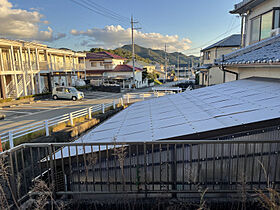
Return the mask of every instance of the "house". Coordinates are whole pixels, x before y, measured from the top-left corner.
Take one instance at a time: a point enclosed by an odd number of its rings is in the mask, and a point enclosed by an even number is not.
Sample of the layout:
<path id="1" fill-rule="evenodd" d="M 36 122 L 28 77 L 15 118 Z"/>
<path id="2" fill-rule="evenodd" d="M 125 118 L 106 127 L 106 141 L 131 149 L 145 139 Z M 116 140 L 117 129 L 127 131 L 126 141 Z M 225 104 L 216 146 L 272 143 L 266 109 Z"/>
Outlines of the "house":
<path id="1" fill-rule="evenodd" d="M 79 53 L 66 49 L 60 49 L 50 48 L 46 45 L 40 44 L 33 42 L 19 41 L 4 39 L 0 39 L 0 98 L 15 98 L 34 94 L 38 94 L 51 91 L 55 85 L 75 85 L 74 82 L 79 78 L 81 78 L 85 71 L 84 58 L 87 56 L 83 53 Z"/>
<path id="2" fill-rule="evenodd" d="M 117 65 L 123 65 L 126 59 L 120 56 L 104 51 L 103 52 L 89 53 L 86 54 L 85 64 L 86 66 L 86 71 L 87 77 L 91 79 L 98 78 L 103 78 L 103 73 L 114 70 Z"/>
<path id="3" fill-rule="evenodd" d="M 217 60 L 217 63 L 224 72 L 224 81 L 226 82 L 250 77 L 254 76 L 259 77 L 280 78 L 280 0 L 245 0 L 237 4 L 236 3 L 234 10 L 229 12 L 233 14 L 239 14 L 242 18 L 243 27 L 242 28 L 242 48 L 234 52 L 224 55 L 221 59 Z"/>
<path id="4" fill-rule="evenodd" d="M 140 68 L 144 70 L 147 70 L 147 73 L 154 73 L 155 69 L 156 71 L 156 66 L 151 64 L 146 63 L 142 61 L 135 61 L 134 64 L 134 66 Z M 127 63 L 128 65 L 133 66 L 133 62 L 131 61 Z"/>
<path id="5" fill-rule="evenodd" d="M 223 83 L 223 73 L 220 69 L 220 68 L 214 65 L 215 59 L 221 58 L 220 57 L 224 54 L 226 54 L 234 51 L 240 48 L 241 39 L 241 35 L 239 34 L 234 34 L 219 41 L 201 50 L 202 55 L 201 58 L 201 66 L 197 69 L 199 69 L 199 84 L 208 86 L 211 85 L 219 84 Z"/>
<path id="6" fill-rule="evenodd" d="M 123 86 L 124 89 L 126 87 L 131 88 L 133 84 L 133 67 L 127 64 L 123 64 L 121 65 L 117 65 L 113 70 L 104 72 L 103 75 L 105 77 L 111 80 L 114 80 L 119 82 L 119 84 Z M 136 67 L 135 68 L 135 84 L 136 88 L 139 88 L 148 86 L 148 81 L 146 80 L 143 81 L 142 73 L 144 70 L 140 68 Z"/>

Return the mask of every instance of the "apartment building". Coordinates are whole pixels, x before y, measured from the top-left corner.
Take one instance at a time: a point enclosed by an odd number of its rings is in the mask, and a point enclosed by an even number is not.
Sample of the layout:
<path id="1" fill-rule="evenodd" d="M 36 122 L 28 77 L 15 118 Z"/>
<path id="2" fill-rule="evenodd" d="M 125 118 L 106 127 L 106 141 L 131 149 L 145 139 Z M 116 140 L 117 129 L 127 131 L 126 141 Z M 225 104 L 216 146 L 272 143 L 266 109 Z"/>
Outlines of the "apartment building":
<path id="1" fill-rule="evenodd" d="M 74 85 L 75 80 L 81 77 L 81 72 L 85 72 L 85 61 L 80 59 L 86 57 L 86 53 L 77 53 L 67 49 L 60 49 L 50 48 L 46 45 L 31 42 L 10 40 L 6 39 L 0 39 L 0 98 L 17 98 L 17 97 L 43 93 L 51 91 L 55 85 Z"/>
<path id="2" fill-rule="evenodd" d="M 243 0 L 243 1 L 235 5 L 234 9 L 229 13 L 238 14 L 242 17 L 242 43 L 241 41 L 242 48 L 236 51 L 225 55 L 220 59 L 218 61 L 220 67 L 225 73 L 224 82 L 253 77 L 280 78 L 280 0 Z"/>
<path id="3" fill-rule="evenodd" d="M 219 58 L 223 55 L 235 51 L 240 48 L 241 40 L 241 35 L 239 34 L 233 34 L 201 50 L 201 66 L 197 69 L 199 69 L 199 84 L 208 86 L 211 85 L 219 84 L 223 83 L 223 76 L 224 72 L 220 70 L 220 68 L 216 66 L 215 65 L 215 60 Z"/>

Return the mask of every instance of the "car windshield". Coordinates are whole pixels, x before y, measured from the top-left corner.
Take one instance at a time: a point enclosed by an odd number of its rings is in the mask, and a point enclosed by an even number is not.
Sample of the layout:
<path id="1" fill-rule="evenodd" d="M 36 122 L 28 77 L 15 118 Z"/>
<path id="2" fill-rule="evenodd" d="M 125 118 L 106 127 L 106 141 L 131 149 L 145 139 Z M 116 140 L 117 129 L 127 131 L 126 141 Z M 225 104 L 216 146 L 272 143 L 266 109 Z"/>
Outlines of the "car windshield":
<path id="1" fill-rule="evenodd" d="M 69 88 L 69 92 L 73 93 L 77 92 L 77 89 L 72 87 L 73 88 Z"/>

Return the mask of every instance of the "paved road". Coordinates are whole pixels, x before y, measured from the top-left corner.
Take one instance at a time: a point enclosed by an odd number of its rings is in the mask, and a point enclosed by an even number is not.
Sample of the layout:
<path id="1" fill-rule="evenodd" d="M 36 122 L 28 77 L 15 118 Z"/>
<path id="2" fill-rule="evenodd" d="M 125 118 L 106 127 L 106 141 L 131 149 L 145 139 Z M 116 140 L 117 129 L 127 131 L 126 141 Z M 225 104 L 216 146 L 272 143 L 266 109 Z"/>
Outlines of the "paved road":
<path id="1" fill-rule="evenodd" d="M 89 107 L 95 104 L 99 104 L 112 102 L 112 100 L 122 97 L 123 93 L 94 92 L 86 92 L 85 95 L 85 99 L 79 101 L 63 100 L 54 100 L 50 99 L 38 101 L 30 104 L 24 104 L 19 106 L 8 108 L 1 109 L 0 112 L 6 115 L 5 120 L 0 120 L 0 133 L 4 132 L 16 127 L 23 126 L 26 124 L 31 123 L 51 118 L 68 113 L 84 108 Z"/>
<path id="2" fill-rule="evenodd" d="M 89 107 L 95 104 L 99 104 L 112 102 L 113 99 L 121 98 L 124 93 L 113 93 L 92 91 L 85 93 L 85 97 L 82 101 L 60 100 L 54 100 L 50 99 L 38 101 L 30 104 L 25 104 L 14 107 L 0 109 L 0 113 L 6 115 L 5 120 L 0 120 L 0 133 L 28 124 L 48 119 L 68 113 L 88 107 Z M 146 88 L 142 89 L 138 89 L 127 91 L 130 92 L 149 92 L 153 88 Z M 173 85 L 173 82 L 164 84 L 164 86 L 169 86 Z"/>

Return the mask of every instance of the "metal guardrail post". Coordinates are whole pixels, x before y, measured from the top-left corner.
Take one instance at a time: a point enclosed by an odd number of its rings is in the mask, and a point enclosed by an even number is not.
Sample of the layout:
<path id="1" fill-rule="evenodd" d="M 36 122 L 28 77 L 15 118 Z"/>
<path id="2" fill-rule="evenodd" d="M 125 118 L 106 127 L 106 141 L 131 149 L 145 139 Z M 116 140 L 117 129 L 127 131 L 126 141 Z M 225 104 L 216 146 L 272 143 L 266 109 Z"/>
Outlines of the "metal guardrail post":
<path id="1" fill-rule="evenodd" d="M 105 106 L 103 102 L 102 107 L 102 112 L 104 115 L 105 111 Z"/>
<path id="2" fill-rule="evenodd" d="M 69 113 L 69 117 L 71 126 L 74 126 L 73 117 L 72 113 Z"/>
<path id="3" fill-rule="evenodd" d="M 12 131 L 9 131 L 9 140 L 10 148 L 13 148 L 14 146 L 13 138 L 13 134 Z"/>
<path id="4" fill-rule="evenodd" d="M 127 94 L 127 103 L 130 103 L 129 98 L 129 94 Z"/>
<path id="5" fill-rule="evenodd" d="M 45 126 L 46 136 L 49 136 L 49 131 L 48 120 L 45 120 Z"/>
<path id="6" fill-rule="evenodd" d="M 113 103 L 113 109 L 116 109 L 116 103 L 114 98 Z"/>
<path id="7" fill-rule="evenodd" d="M 122 108 L 124 105 L 123 98 L 120 98 Z"/>
<path id="8" fill-rule="evenodd" d="M 145 99 L 145 94 L 143 92 L 142 97 L 143 102 Z"/>
<path id="9" fill-rule="evenodd" d="M 92 119 L 91 108 L 90 106 L 88 109 L 88 118 L 91 119 Z"/>

